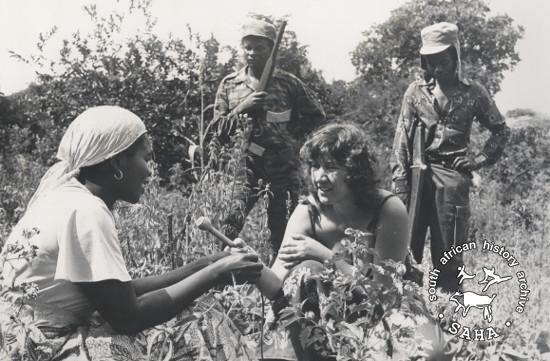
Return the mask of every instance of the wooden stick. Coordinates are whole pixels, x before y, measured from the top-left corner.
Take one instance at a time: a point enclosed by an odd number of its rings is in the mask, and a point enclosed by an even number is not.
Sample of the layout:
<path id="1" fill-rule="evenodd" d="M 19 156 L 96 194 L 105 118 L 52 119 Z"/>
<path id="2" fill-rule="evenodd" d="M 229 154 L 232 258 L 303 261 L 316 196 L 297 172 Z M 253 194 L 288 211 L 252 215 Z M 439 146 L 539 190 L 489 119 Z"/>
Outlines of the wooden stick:
<path id="1" fill-rule="evenodd" d="M 195 220 L 195 224 L 200 230 L 206 231 L 213 235 L 220 240 L 230 247 L 235 247 L 238 245 L 222 233 L 215 227 L 211 223 L 210 218 L 202 216 Z"/>
<path id="2" fill-rule="evenodd" d="M 257 285 L 260 289 L 268 298 L 273 299 L 280 291 L 282 286 L 282 282 L 275 273 L 268 268 L 264 266 L 261 272 L 261 275 L 257 282 Z M 206 217 L 200 217 L 195 221 L 195 225 L 200 229 L 210 233 L 230 247 L 236 247 L 236 244 L 212 225 L 210 219 Z M 245 245 L 245 248 L 248 248 L 253 251 L 250 247 Z"/>

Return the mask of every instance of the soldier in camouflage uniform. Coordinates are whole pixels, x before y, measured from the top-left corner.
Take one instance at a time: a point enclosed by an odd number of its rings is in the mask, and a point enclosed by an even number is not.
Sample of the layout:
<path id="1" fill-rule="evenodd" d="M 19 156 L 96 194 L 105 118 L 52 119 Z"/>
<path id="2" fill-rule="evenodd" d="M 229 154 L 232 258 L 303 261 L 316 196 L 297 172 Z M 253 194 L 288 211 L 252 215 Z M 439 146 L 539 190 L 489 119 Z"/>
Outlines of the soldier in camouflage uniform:
<path id="1" fill-rule="evenodd" d="M 421 193 L 418 233 L 413 235 L 411 249 L 417 262 L 421 262 L 427 228 L 431 230 L 431 253 L 433 266 L 441 271 L 438 280 L 438 286 L 453 291 L 460 289 L 457 281 L 458 267 L 463 264 L 461 254 L 454 256 L 443 264 L 439 262 L 446 251 L 467 241 L 470 211 L 469 202 L 469 190 L 473 171 L 496 162 L 502 153 L 510 132 L 489 94 L 482 85 L 462 78 L 457 26 L 449 23 L 438 23 L 425 28 L 421 32 L 423 45 L 421 51 L 421 65 L 425 72 L 425 79 L 413 82 L 405 93 L 395 135 L 391 160 L 392 174 L 392 190 L 408 205 L 409 198 L 413 135 L 416 123 L 421 121 L 425 126 L 425 156 L 428 167 Z M 469 155 L 469 141 L 472 123 L 474 119 L 490 131 L 491 135 L 480 154 L 474 156 Z"/>
<path id="2" fill-rule="evenodd" d="M 244 121 L 248 128 L 249 138 L 246 161 L 247 175 L 244 187 L 237 195 L 229 215 L 222 222 L 222 230 L 229 238 L 235 238 L 243 227 L 245 218 L 257 200 L 260 180 L 270 184 L 270 199 L 268 207 L 268 227 L 271 232 L 270 240 L 273 251 L 276 255 L 282 241 L 288 214 L 293 210 L 297 202 L 300 184 L 298 151 L 306 133 L 324 123 L 325 115 L 321 106 L 301 80 L 289 73 L 279 69 L 275 69 L 265 91 L 256 91 L 266 62 L 269 56 L 276 37 L 276 30 L 272 24 L 259 20 L 253 20 L 243 25 L 242 44 L 247 66 L 225 77 L 217 90 L 214 112 L 214 119 L 218 123 L 219 137 L 226 138 L 235 130 L 237 122 Z"/>

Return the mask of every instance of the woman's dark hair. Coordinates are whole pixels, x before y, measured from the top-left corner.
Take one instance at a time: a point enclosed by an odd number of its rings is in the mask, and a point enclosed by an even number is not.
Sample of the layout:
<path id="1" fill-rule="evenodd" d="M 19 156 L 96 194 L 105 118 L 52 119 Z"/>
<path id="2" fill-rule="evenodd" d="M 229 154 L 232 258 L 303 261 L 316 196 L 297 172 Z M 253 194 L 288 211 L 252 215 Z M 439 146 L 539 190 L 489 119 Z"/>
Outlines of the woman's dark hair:
<path id="1" fill-rule="evenodd" d="M 108 163 L 109 159 L 100 162 L 100 163 L 85 167 L 82 167 L 77 178 L 82 183 L 85 179 L 89 179 L 95 175 L 96 176 L 103 173 L 103 174 L 111 172 L 112 170 Z M 133 156 L 137 150 L 138 146 L 142 144 L 145 140 L 147 136 L 146 132 L 138 138 L 135 142 L 126 149 L 119 153 L 114 156 L 117 156 L 123 154 Z"/>
<path id="2" fill-rule="evenodd" d="M 429 72 L 426 59 L 427 55 L 421 55 L 421 67 L 423 70 L 423 77 L 426 83 L 428 83 L 432 82 L 433 78 L 433 74 Z M 458 63 L 458 54 L 456 48 L 452 45 L 442 51 L 444 52 L 448 52 L 453 60 L 455 65 L 455 72 L 456 74 Z"/>
<path id="3" fill-rule="evenodd" d="M 324 126 L 312 133 L 300 150 L 300 156 L 304 167 L 304 171 L 310 194 L 318 201 L 315 186 L 312 182 L 310 174 L 312 164 L 324 164 L 336 162 L 347 170 L 348 174 L 346 181 L 355 197 L 357 206 L 363 209 L 370 209 L 377 206 L 378 194 L 377 187 L 378 181 L 375 169 L 376 162 L 370 153 L 366 134 L 359 126 L 349 123 L 336 123 Z"/>

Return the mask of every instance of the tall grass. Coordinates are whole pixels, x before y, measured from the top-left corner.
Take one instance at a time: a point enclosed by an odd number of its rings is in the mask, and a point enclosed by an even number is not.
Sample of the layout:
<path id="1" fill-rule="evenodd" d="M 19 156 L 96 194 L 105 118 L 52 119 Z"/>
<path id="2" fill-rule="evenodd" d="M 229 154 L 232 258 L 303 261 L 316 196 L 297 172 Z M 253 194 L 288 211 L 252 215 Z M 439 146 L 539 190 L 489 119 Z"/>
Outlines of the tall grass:
<path id="1" fill-rule="evenodd" d="M 473 327 L 500 326 L 506 319 L 512 322 L 511 327 L 499 329 L 500 337 L 488 342 L 462 342 L 456 360 L 541 360 L 536 344 L 541 332 L 550 328 L 549 284 L 546 278 L 550 271 L 546 256 L 550 250 L 548 242 L 549 183 L 547 172 L 535 174 L 533 189 L 525 195 L 512 197 L 506 206 L 498 200 L 503 187 L 498 181 L 489 179 L 480 189 L 474 191 L 471 198 L 472 208 L 471 240 L 477 241 L 479 248 L 484 238 L 506 246 L 521 264 L 512 271 L 524 270 L 531 293 L 524 312 L 520 314 L 514 311 L 518 296 L 517 282 L 504 283 L 498 287 L 498 296 L 493 306 L 493 320 L 490 324 L 482 320 L 479 310 L 472 310 L 460 323 Z M 139 205 L 120 204 L 114 211 L 116 222 L 129 270 L 134 277 L 160 273 L 221 249 L 217 241 L 194 226 L 194 220 L 200 216 L 208 216 L 216 226 L 227 213 L 244 179 L 244 137 L 241 132 L 235 139 L 232 147 L 222 147 L 214 142 L 210 147 L 210 154 L 201 165 L 185 172 L 194 172 L 197 181 L 185 188 L 179 185 L 184 171 L 174 167 L 168 186 L 161 186 L 159 176 L 153 175 Z M 11 228 L 22 214 L 27 203 L 46 168 L 21 154 L 5 163 L 0 170 L 0 245 L 4 241 Z M 228 316 L 238 324 L 241 330 L 255 340 L 259 339 L 259 326 L 263 320 L 260 296 L 250 285 L 211 290 L 224 306 Z M 365 333 L 332 334 L 335 343 L 342 346 L 339 350 L 341 359 L 354 360 L 375 351 L 375 347 L 384 348 L 381 344 L 372 344 L 375 334 L 379 338 L 388 336 L 387 330 L 369 331 Z M 263 197 L 248 219 L 243 234 L 266 261 L 269 253 L 268 232 L 266 225 L 266 201 Z M 151 345 L 151 355 L 166 356 L 166 342 L 160 340 L 172 340 L 184 326 L 182 319 L 176 319 L 142 334 L 142 343 Z M 483 265 L 494 265 L 498 274 L 515 276 L 511 270 L 495 261 L 494 255 L 479 252 L 465 254 L 465 262 L 468 272 L 479 271 Z M 427 304 L 436 316 L 448 302 L 441 296 L 441 302 Z M 394 330 L 396 339 L 407 343 L 402 331 Z M 429 254 L 424 261 L 425 274 L 429 271 Z M 416 290 L 427 298 L 427 288 Z M 158 337 L 159 330 L 164 334 L 163 338 Z M 377 354 L 380 360 L 384 359 L 382 354 Z M 332 301 L 337 302 L 337 294 Z M 335 303 L 334 307 L 344 307 Z"/>

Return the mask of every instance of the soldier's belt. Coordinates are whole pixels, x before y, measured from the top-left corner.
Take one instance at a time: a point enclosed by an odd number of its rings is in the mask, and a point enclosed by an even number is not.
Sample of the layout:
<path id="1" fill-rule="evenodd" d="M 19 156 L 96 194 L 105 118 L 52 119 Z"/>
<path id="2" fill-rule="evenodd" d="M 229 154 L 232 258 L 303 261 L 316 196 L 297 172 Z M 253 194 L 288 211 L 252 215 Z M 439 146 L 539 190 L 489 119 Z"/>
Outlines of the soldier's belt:
<path id="1" fill-rule="evenodd" d="M 269 123 L 285 123 L 290 121 L 291 117 L 291 111 L 290 109 L 285 111 L 279 112 L 273 112 L 268 110 L 266 113 L 266 121 Z"/>
<path id="2" fill-rule="evenodd" d="M 463 154 L 458 154 L 456 155 L 450 156 L 432 159 L 428 158 L 427 161 L 428 164 L 435 164 L 443 166 L 444 168 L 453 169 L 452 166 L 457 157 L 465 155 Z"/>
<path id="3" fill-rule="evenodd" d="M 454 159 L 452 160 L 445 160 L 429 161 L 428 164 L 439 165 L 447 169 L 455 171 L 466 175 L 471 177 L 471 171 L 466 170 L 461 168 L 457 169 L 452 166 L 453 165 Z"/>
<path id="4" fill-rule="evenodd" d="M 454 161 L 454 159 L 452 160 L 444 160 L 428 161 L 429 164 L 435 164 L 443 166 L 445 168 L 452 169 L 452 165 Z"/>
<path id="5" fill-rule="evenodd" d="M 262 156 L 264 154 L 265 150 L 265 148 L 251 141 L 248 147 L 248 151 L 249 151 L 253 154 L 258 156 Z"/>

